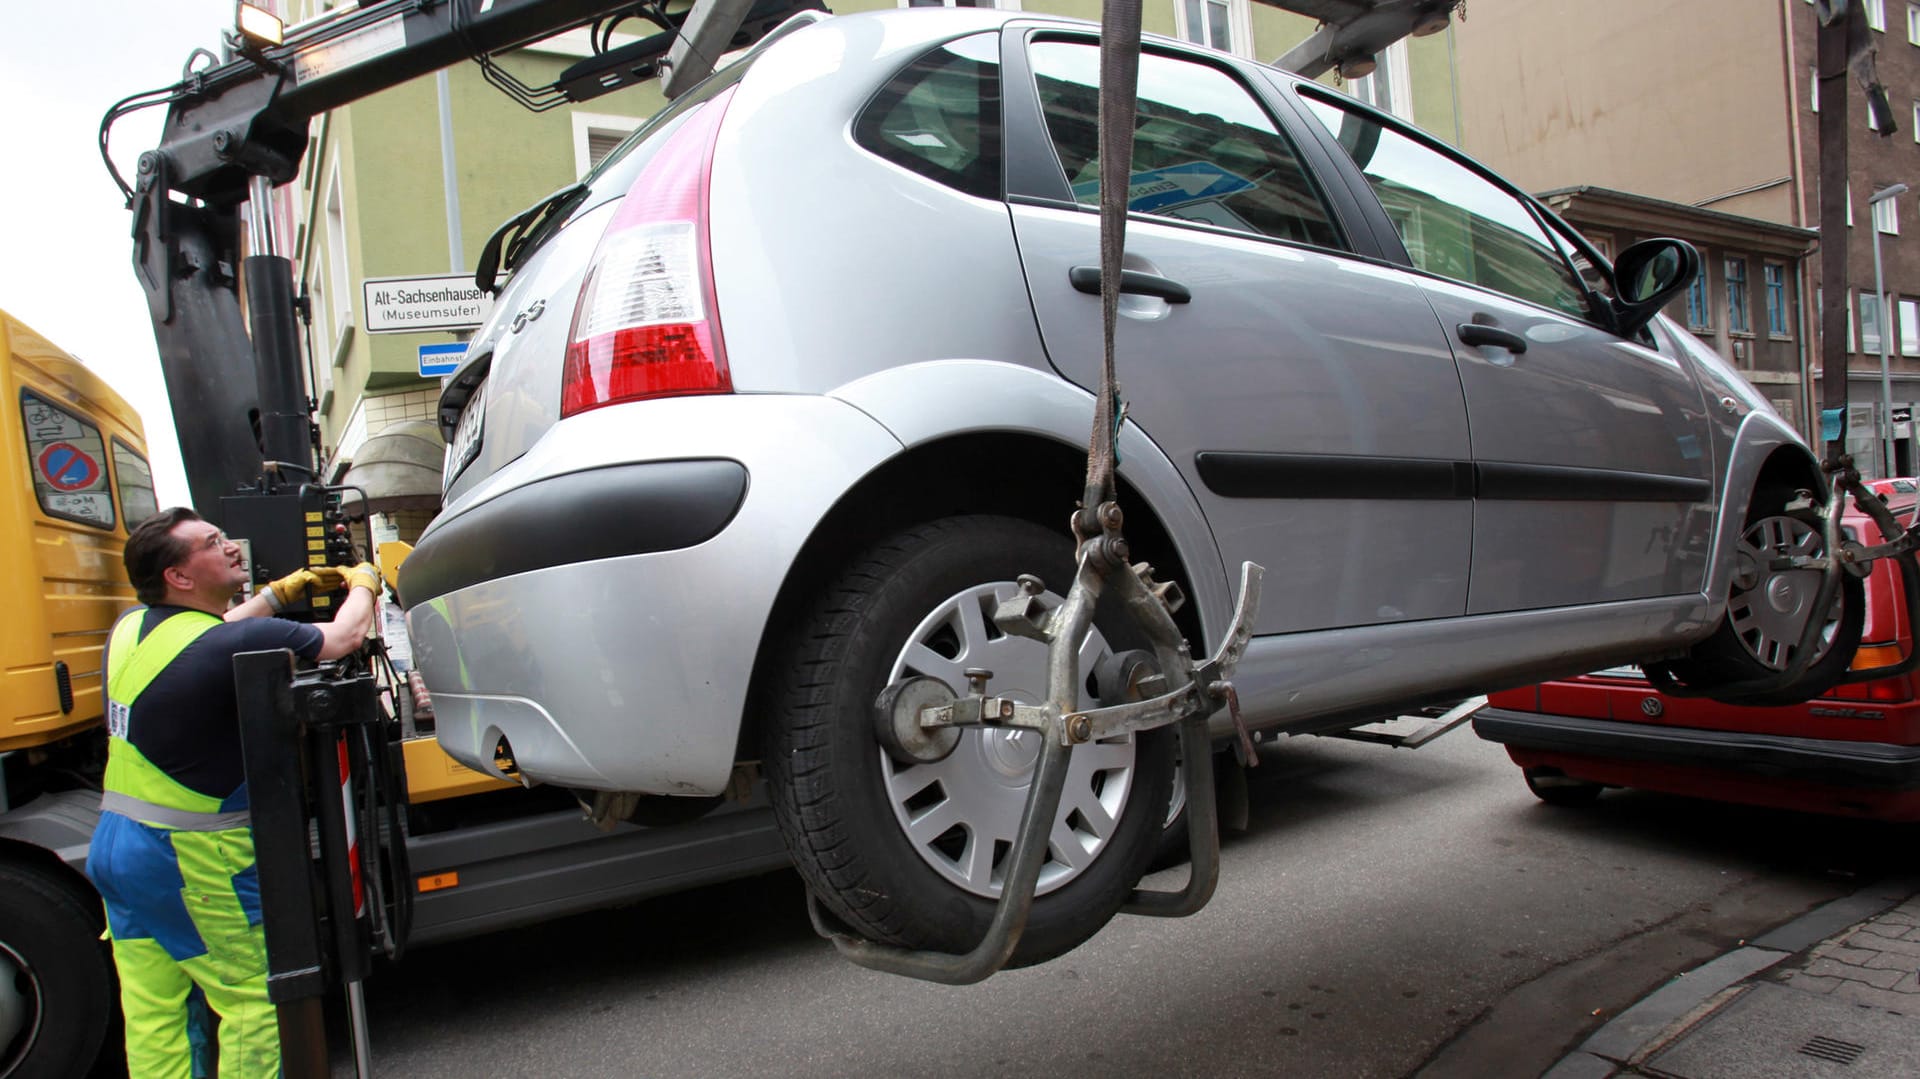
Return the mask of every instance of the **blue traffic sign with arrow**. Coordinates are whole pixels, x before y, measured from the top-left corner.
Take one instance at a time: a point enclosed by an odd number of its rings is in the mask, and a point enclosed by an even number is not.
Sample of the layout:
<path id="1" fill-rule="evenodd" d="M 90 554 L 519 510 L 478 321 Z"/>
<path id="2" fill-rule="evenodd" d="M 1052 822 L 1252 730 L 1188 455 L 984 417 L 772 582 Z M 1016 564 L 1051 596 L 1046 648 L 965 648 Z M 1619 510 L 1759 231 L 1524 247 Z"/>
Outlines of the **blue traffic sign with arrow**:
<path id="1" fill-rule="evenodd" d="M 1138 212 L 1153 213 L 1187 203 L 1217 199 L 1253 188 L 1258 185 L 1209 162 L 1194 161 L 1135 173 L 1131 177 L 1129 192 L 1129 210 Z M 1078 201 L 1088 202 L 1098 198 L 1098 180 L 1074 185 L 1073 190 Z"/>

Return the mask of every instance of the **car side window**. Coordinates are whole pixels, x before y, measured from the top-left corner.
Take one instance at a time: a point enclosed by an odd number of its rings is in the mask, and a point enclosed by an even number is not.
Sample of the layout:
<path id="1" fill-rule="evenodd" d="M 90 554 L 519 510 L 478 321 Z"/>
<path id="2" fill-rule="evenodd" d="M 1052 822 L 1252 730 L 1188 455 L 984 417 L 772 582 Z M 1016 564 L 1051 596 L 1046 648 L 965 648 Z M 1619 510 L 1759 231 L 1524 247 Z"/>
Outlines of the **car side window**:
<path id="1" fill-rule="evenodd" d="M 1586 295 L 1556 241 L 1544 231 L 1523 201 L 1452 157 L 1422 143 L 1366 114 L 1304 93 L 1300 97 L 1310 113 L 1333 134 L 1364 175 L 1394 225 L 1414 266 L 1425 272 L 1479 286 L 1579 317 L 1591 317 Z"/>
<path id="2" fill-rule="evenodd" d="M 1130 197 L 1130 210 L 1324 247 L 1343 246 L 1331 215 L 1293 149 L 1258 100 L 1239 82 L 1221 68 L 1147 52 L 1140 57 L 1138 105 Z M 1098 47 L 1091 43 L 1043 39 L 1031 43 L 1030 55 L 1049 132 L 1078 204 L 1099 205 L 1098 117 Z"/>
<path id="3" fill-rule="evenodd" d="M 983 33 L 949 42 L 914 61 L 888 81 L 854 124 L 854 138 L 859 145 L 895 164 L 975 196 L 997 199 L 1002 195 L 1001 92 L 998 35 Z"/>

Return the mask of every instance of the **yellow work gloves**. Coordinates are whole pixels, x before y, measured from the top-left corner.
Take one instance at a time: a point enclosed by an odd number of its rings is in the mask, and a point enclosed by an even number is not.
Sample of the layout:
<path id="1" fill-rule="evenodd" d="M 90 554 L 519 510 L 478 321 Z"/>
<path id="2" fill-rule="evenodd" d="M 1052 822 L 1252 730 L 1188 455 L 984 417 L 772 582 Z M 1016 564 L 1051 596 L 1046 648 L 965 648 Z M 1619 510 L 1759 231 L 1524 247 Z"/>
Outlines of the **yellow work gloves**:
<path id="1" fill-rule="evenodd" d="M 322 579 L 311 569 L 303 568 L 269 583 L 263 592 L 271 609 L 277 612 L 289 604 L 297 602 L 306 596 L 311 587 Z"/>
<path id="2" fill-rule="evenodd" d="M 376 568 L 370 563 L 363 562 L 351 568 L 332 566 L 313 566 L 298 570 L 268 584 L 263 592 L 271 609 L 277 612 L 307 596 L 309 592 L 331 592 L 342 588 L 364 587 L 378 596 L 380 592 L 380 577 Z"/>

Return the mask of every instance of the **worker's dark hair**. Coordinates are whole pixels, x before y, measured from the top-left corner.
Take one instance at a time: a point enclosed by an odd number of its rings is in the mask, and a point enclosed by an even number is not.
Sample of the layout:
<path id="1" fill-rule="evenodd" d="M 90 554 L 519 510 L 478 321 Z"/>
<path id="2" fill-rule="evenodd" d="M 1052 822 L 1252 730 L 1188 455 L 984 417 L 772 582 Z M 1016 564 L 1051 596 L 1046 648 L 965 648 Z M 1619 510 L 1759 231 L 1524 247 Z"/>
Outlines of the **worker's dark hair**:
<path id="1" fill-rule="evenodd" d="M 182 522 L 202 520 L 195 511 L 186 507 L 173 507 L 159 511 L 133 527 L 125 546 L 123 558 L 129 579 L 142 603 L 152 606 L 165 601 L 166 587 L 163 576 L 165 570 L 186 558 L 191 552 L 188 544 L 171 536 L 173 529 Z"/>

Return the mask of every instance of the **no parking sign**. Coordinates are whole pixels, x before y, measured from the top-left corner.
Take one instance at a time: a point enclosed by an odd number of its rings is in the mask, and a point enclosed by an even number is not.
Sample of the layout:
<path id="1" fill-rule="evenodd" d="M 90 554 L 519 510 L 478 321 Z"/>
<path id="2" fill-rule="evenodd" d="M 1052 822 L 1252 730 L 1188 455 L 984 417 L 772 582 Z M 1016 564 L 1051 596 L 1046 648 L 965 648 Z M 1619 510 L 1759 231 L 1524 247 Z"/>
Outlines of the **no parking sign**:
<path id="1" fill-rule="evenodd" d="M 99 428 L 32 392 L 23 392 L 21 402 L 36 495 L 43 511 L 50 516 L 109 528 L 115 523 L 115 511 L 105 461 L 105 443 Z"/>
<path id="2" fill-rule="evenodd" d="M 39 454 L 37 464 L 41 474 L 55 490 L 66 493 L 84 490 L 97 482 L 101 474 L 100 466 L 94 458 L 76 446 L 64 441 L 52 443 Z"/>

